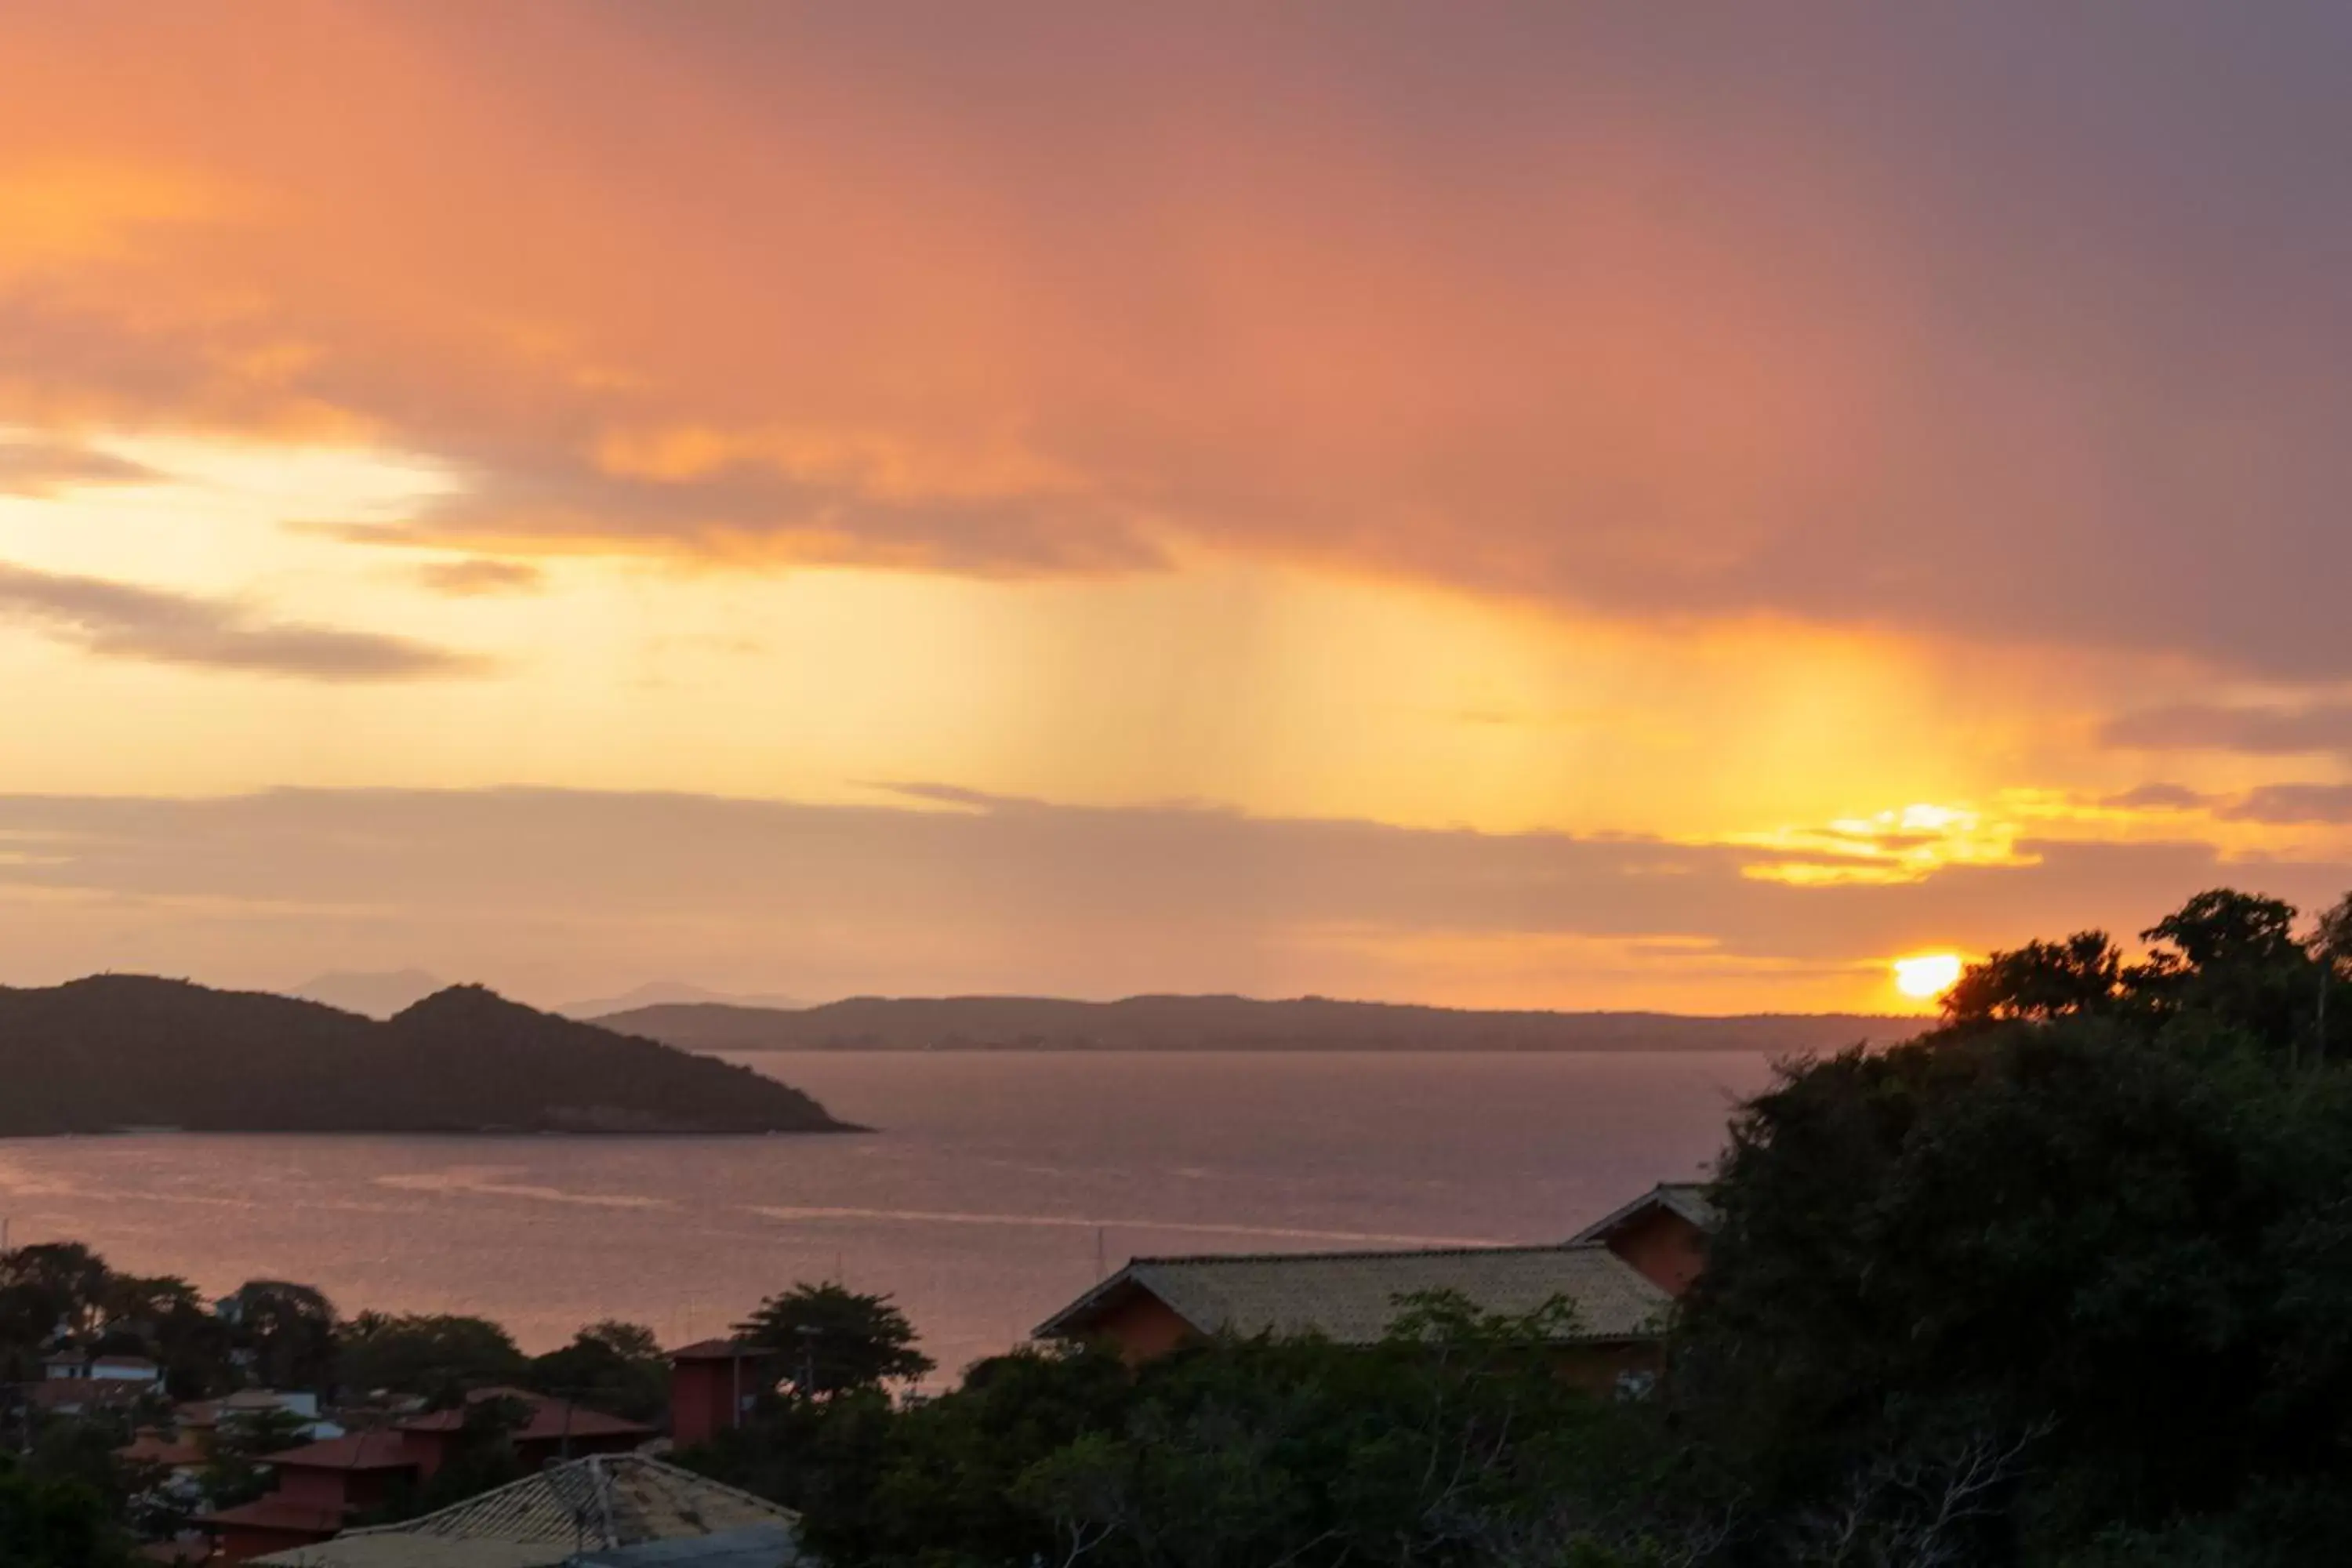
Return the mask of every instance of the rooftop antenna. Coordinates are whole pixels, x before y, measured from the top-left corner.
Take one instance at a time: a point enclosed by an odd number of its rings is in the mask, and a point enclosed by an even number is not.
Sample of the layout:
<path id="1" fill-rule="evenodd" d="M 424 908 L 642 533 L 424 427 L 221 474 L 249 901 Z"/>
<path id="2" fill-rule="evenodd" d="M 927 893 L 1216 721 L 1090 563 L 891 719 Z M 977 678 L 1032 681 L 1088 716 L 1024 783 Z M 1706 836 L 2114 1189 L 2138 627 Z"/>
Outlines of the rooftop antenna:
<path id="1" fill-rule="evenodd" d="M 1099 1284 L 1107 1276 L 1106 1227 L 1097 1225 L 1096 1228 L 1096 1258 L 1097 1280 Z"/>

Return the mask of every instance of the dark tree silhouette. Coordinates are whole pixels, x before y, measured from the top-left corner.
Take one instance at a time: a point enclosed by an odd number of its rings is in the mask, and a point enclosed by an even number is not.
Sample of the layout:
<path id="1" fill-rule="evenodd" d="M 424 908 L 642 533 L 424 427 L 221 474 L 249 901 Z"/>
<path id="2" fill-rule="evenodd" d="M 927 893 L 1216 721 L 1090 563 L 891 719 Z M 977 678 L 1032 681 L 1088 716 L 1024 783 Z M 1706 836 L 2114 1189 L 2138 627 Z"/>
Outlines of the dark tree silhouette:
<path id="1" fill-rule="evenodd" d="M 737 1334 L 774 1352 L 785 1382 L 800 1399 L 826 1400 L 848 1392 L 910 1382 L 931 1371 L 936 1363 L 916 1347 L 916 1334 L 908 1319 L 887 1295 L 865 1295 L 829 1282 L 796 1285 L 791 1291 L 766 1299 L 747 1321 L 737 1326 Z"/>

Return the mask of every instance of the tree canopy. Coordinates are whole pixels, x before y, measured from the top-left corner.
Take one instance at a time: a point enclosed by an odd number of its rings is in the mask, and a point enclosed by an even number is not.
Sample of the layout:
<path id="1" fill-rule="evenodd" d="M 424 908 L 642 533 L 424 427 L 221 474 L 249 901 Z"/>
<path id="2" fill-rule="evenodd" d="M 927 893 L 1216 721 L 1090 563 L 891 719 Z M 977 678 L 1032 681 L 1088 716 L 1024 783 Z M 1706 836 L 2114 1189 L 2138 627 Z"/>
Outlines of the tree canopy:
<path id="1" fill-rule="evenodd" d="M 669 1363 L 652 1329 L 641 1325 L 608 1320 L 583 1327 L 568 1345 L 532 1358 L 521 1380 L 523 1386 L 631 1419 L 651 1421 L 658 1416 L 667 1404 Z"/>
<path id="2" fill-rule="evenodd" d="M 1740 1112 L 1713 1194 L 1723 1219 L 1683 1324 L 1670 1387 L 1682 1419 L 1748 1479 L 1761 1516 L 1861 1517 L 1890 1539 L 1913 1527 L 1974 1468 L 2001 1460 L 1950 1534 L 1966 1562 L 2059 1562 L 2104 1540 L 2252 1542 L 2284 1563 L 2318 1540 L 2352 1544 L 2352 1084 L 2323 1001 L 2335 977 L 2321 930 L 2299 940 L 2287 904 L 2227 890 L 2202 894 L 2143 933 L 2151 955 L 2131 964 L 2097 931 L 1993 955 L 1954 988 L 1945 1026 L 1902 1047 L 1793 1065 Z"/>
<path id="3" fill-rule="evenodd" d="M 14 1457 L 0 1453 L 0 1562 L 11 1568 L 126 1568 L 133 1561 L 129 1542 L 100 1492 L 78 1482 L 47 1479 L 29 1474 Z"/>
<path id="4" fill-rule="evenodd" d="M 934 1361 L 919 1350 L 912 1324 L 887 1296 L 859 1295 L 836 1283 L 802 1284 L 767 1300 L 735 1331 L 742 1339 L 772 1352 L 786 1381 L 801 1398 L 822 1400 L 919 1379 L 935 1368 Z"/>
<path id="5" fill-rule="evenodd" d="M 345 1388 L 358 1394 L 390 1391 L 417 1394 L 447 1404 L 469 1389 L 516 1382 L 525 1374 L 527 1361 L 505 1329 L 485 1319 L 453 1314 L 390 1314 L 364 1310 L 345 1325 L 338 1340 L 338 1381 Z"/>

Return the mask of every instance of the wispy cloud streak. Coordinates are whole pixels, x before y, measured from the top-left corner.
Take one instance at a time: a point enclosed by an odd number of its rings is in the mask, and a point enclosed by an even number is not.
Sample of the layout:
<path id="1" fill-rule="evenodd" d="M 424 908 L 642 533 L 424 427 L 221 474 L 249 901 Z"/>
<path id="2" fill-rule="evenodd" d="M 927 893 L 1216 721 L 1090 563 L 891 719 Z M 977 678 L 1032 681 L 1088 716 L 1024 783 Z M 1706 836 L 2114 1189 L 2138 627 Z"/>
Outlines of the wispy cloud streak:
<path id="1" fill-rule="evenodd" d="M 16 624 L 106 658 L 330 682 L 392 681 L 481 674 L 488 665 L 476 657 L 399 637 L 269 619 L 239 603 L 88 577 L 47 573 L 0 563 L 0 625 Z"/>

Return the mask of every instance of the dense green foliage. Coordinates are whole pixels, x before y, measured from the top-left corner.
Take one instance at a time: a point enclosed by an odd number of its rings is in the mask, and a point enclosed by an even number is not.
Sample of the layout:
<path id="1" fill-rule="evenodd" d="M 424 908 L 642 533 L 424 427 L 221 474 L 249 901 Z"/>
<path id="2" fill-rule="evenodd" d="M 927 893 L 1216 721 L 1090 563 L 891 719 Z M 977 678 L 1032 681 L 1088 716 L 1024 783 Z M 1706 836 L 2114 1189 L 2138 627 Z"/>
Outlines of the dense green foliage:
<path id="1" fill-rule="evenodd" d="M 444 991 L 383 1023 L 279 995 L 220 992 L 173 981 L 104 975 L 50 989 L 0 990 L 0 1136 L 102 1131 L 131 1126 L 171 1126 L 210 1131 L 470 1131 L 763 1132 L 834 1130 L 841 1126 L 802 1092 L 746 1068 L 523 1007 L 474 986 Z"/>
<path id="2" fill-rule="evenodd" d="M 2352 1075 L 2343 1068 L 2349 1010 L 2326 1005 L 2341 976 L 2337 921 L 2300 942 L 2288 905 L 2224 890 L 2202 895 L 2143 934 L 2150 956 L 2129 964 L 2101 932 L 1995 955 L 1952 992 L 1946 1026 L 1910 1045 L 1797 1066 L 1741 1113 L 1714 1193 L 1725 1220 L 1686 1314 L 1671 1387 L 1687 1428 L 1746 1478 L 1763 1519 L 1863 1519 L 1862 1534 L 1906 1539 L 1958 1498 L 1943 1535 L 1962 1562 L 2163 1561 L 2301 1562 L 2352 1557 Z"/>
<path id="3" fill-rule="evenodd" d="M 132 1464 L 117 1456 L 141 1424 L 169 1424 L 172 1400 L 262 1386 L 364 1401 L 380 1394 L 452 1407 L 471 1389 L 510 1384 L 648 1422 L 659 1419 L 667 1394 L 667 1363 L 649 1328 L 610 1321 L 584 1327 L 568 1346 L 526 1358 L 500 1326 L 474 1317 L 362 1313 L 346 1323 L 315 1288 L 281 1281 L 251 1281 L 209 1306 L 186 1281 L 118 1274 L 85 1246 L 55 1242 L 0 1254 L 0 1358 L 10 1378 L 39 1381 L 43 1353 L 54 1347 L 149 1357 L 164 1370 L 168 1390 L 68 1415 L 47 1415 L 0 1387 L 0 1429 L 9 1448 L 23 1448 L 14 1473 L 0 1480 L 0 1566 L 16 1568 L 8 1531 L 41 1531 L 46 1555 L 26 1560 L 64 1568 L 113 1564 L 127 1536 L 170 1538 L 200 1511 L 254 1500 L 275 1484 L 266 1458 L 306 1441 L 307 1421 L 280 1408 L 241 1409 L 196 1435 L 205 1458 L 197 1493 L 167 1485 L 162 1467 Z M 518 1478 L 522 1472 L 507 1436 L 529 1413 L 518 1401 L 467 1402 L 461 1438 L 429 1484 L 390 1500 L 381 1518 L 408 1518 Z M 92 1510 L 100 1530 L 75 1534 L 84 1513 Z"/>
<path id="4" fill-rule="evenodd" d="M 514 1383 L 523 1375 L 528 1362 L 504 1328 L 485 1319 L 449 1314 L 389 1314 L 365 1310 L 345 1326 L 338 1337 L 338 1382 L 354 1393 L 401 1392 L 421 1394 L 436 1404 L 449 1405 L 468 1389 Z"/>
<path id="5" fill-rule="evenodd" d="M 2300 935 L 2288 905 L 2227 890 L 2203 894 L 2146 931 L 2137 961 L 2096 931 L 1993 955 L 1954 988 L 1944 1026 L 1906 1045 L 1793 1063 L 1738 1115 L 1713 1193 L 1724 1222 L 1675 1337 L 1662 1394 L 1633 1405 L 1584 1399 L 1552 1376 L 1528 1326 L 1477 1321 L 1457 1303 L 1429 1303 L 1376 1351 L 1272 1341 L 1204 1346 L 1131 1371 L 1101 1352 L 1028 1352 L 981 1363 L 951 1394 L 901 1409 L 870 1387 L 784 1396 L 692 1460 L 805 1510 L 810 1542 L 840 1568 L 1005 1568 L 1032 1563 L 1174 1568 L 1367 1563 L 1520 1568 L 1897 1568 L 2283 1565 L 2352 1560 L 2352 1010 L 2337 994 L 2352 969 L 2352 905 Z"/>
<path id="6" fill-rule="evenodd" d="M 883 1565 L 1070 1563 L 1157 1565 L 1541 1563 L 1625 1565 L 1695 1562 L 1722 1536 L 1728 1516 L 1648 1410 L 1592 1400 L 1555 1375 L 1550 1310 L 1527 1319 L 1483 1318 L 1456 1298 L 1404 1302 L 1391 1339 L 1370 1351 L 1307 1339 L 1244 1341 L 1198 1348 L 1132 1371 L 1103 1350 L 1031 1350 L 978 1363 L 955 1393 L 896 1411 L 873 1390 L 773 1403 L 754 1425 L 689 1458 L 718 1474 L 790 1501 L 805 1511 L 808 1544 L 829 1563 Z"/>
<path id="7" fill-rule="evenodd" d="M 0 1378 L 27 1381 L 40 1376 L 39 1357 L 59 1334 L 91 1353 L 147 1355 L 163 1368 L 173 1394 L 194 1398 L 227 1384 L 237 1337 L 188 1281 L 171 1277 L 142 1277 L 116 1273 L 85 1246 L 69 1242 L 33 1245 L 0 1254 Z"/>
<path id="8" fill-rule="evenodd" d="M 629 1419 L 652 1422 L 661 1417 L 668 1394 L 668 1362 L 652 1329 L 640 1325 L 608 1320 L 582 1328 L 570 1344 L 531 1359 L 518 1380 L 520 1386 Z"/>
<path id="9" fill-rule="evenodd" d="M 129 1544 L 102 1494 L 84 1484 L 44 1479 L 31 1473 L 12 1457 L 0 1453 L 0 1563 L 10 1568 L 117 1568 L 132 1561 Z"/>
<path id="10" fill-rule="evenodd" d="M 313 1287 L 283 1281 L 249 1281 L 224 1300 L 221 1316 L 231 1324 L 238 1348 L 245 1353 L 251 1374 L 261 1386 L 287 1390 L 319 1389 L 329 1385 L 335 1364 L 337 1316 L 331 1302 Z"/>

